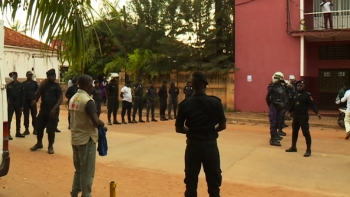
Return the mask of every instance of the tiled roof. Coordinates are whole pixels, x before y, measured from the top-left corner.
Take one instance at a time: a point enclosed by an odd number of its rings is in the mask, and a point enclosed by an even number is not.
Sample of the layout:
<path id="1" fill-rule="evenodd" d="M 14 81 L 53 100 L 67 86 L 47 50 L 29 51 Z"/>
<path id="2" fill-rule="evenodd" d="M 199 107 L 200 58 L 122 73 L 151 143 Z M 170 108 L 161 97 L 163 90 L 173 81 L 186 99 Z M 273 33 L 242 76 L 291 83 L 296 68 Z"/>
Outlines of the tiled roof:
<path id="1" fill-rule="evenodd" d="M 27 48 L 36 49 L 41 49 L 45 48 L 46 45 L 43 43 L 30 37 L 20 33 L 7 27 L 4 27 L 5 33 L 4 45 L 14 46 Z"/>

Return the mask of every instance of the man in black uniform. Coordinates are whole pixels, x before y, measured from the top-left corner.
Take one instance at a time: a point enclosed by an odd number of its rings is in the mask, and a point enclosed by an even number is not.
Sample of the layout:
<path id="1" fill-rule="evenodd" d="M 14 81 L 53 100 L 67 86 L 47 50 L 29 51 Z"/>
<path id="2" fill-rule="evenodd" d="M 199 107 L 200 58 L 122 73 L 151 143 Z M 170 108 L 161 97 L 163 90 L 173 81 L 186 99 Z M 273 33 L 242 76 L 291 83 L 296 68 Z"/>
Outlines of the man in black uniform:
<path id="1" fill-rule="evenodd" d="M 109 84 L 107 85 L 106 92 L 108 100 L 108 125 L 112 125 L 111 119 L 112 111 L 113 113 L 113 124 L 118 124 L 120 125 L 121 123 L 117 121 L 117 112 L 119 108 L 119 99 L 118 95 L 119 93 L 119 89 L 118 84 L 119 76 L 117 73 L 113 73 L 111 76 L 111 80 Z"/>
<path id="2" fill-rule="evenodd" d="M 139 122 L 144 123 L 146 122 L 142 120 L 142 116 L 143 102 L 142 98 L 143 94 L 143 91 L 142 78 L 140 77 L 139 76 L 137 84 L 135 84 L 134 91 L 134 95 L 133 112 L 133 118 L 132 122 L 134 123 L 138 123 L 137 122 L 135 119 L 135 117 L 138 110 L 139 113 Z"/>
<path id="3" fill-rule="evenodd" d="M 168 96 L 166 84 L 167 84 L 167 81 L 163 81 L 162 87 L 159 89 L 158 93 L 160 104 L 160 120 L 162 121 L 164 121 L 169 120 L 165 118 L 165 112 L 167 104 L 167 98 Z"/>
<path id="4" fill-rule="evenodd" d="M 193 92 L 192 84 L 190 81 L 186 83 L 188 84 L 184 87 L 183 92 L 185 95 L 185 99 L 186 99 L 192 96 Z"/>
<path id="5" fill-rule="evenodd" d="M 314 102 L 312 98 L 310 93 L 305 91 L 305 80 L 301 80 L 297 82 L 297 88 L 298 92 L 297 94 L 293 99 L 293 101 L 290 110 L 289 108 L 289 113 L 293 112 L 292 131 L 292 146 L 288 149 L 286 149 L 286 152 L 297 152 L 296 144 L 297 142 L 299 130 L 301 127 L 301 129 L 306 141 L 307 149 L 304 155 L 304 157 L 309 157 L 311 154 L 311 137 L 309 129 L 309 117 L 308 110 L 310 106 L 316 115 L 321 119 L 321 115 L 319 114 Z"/>
<path id="6" fill-rule="evenodd" d="M 73 85 L 68 88 L 65 94 L 65 96 L 68 100 L 67 103 L 69 104 L 70 99 L 71 99 L 78 90 L 78 85 L 77 78 L 73 78 L 72 81 Z M 68 122 L 69 124 L 68 129 L 70 129 L 70 114 L 68 110 Z"/>
<path id="7" fill-rule="evenodd" d="M 10 132 L 13 113 L 15 113 L 16 119 L 16 137 L 20 137 L 21 138 L 26 137 L 20 133 L 21 114 L 23 110 L 24 106 L 25 98 L 24 88 L 23 84 L 18 81 L 17 78 L 18 75 L 17 72 L 13 72 L 9 74 L 11 82 L 6 86 L 7 95 L 8 107 L 8 126 L 9 134 Z M 11 140 L 13 139 L 11 135 L 10 133 L 9 139 Z"/>
<path id="8" fill-rule="evenodd" d="M 48 150 L 49 155 L 54 153 L 53 145 L 55 138 L 55 131 L 57 127 L 58 123 L 59 111 L 59 107 L 63 100 L 62 90 L 59 84 L 55 82 L 56 78 L 56 74 L 54 69 L 50 69 L 50 70 L 46 72 L 47 76 L 47 79 L 43 80 L 40 85 L 38 90 L 35 95 L 37 102 L 41 96 L 41 104 L 39 113 L 37 119 L 37 125 L 36 129 L 37 133 L 37 142 L 34 146 L 30 148 L 33 151 L 43 148 L 43 144 L 42 141 L 44 133 L 44 129 L 46 128 L 48 136 L 48 143 L 49 141 Z"/>
<path id="9" fill-rule="evenodd" d="M 220 157 L 216 139 L 218 138 L 218 133 L 226 128 L 226 120 L 222 104 L 219 98 L 212 96 L 207 96 L 205 93 L 208 83 L 206 78 L 202 72 L 194 72 L 192 75 L 192 80 L 194 91 L 193 96 L 183 101 L 179 104 L 178 116 L 175 124 L 176 132 L 186 134 L 187 140 L 187 145 L 185 153 L 185 179 L 184 181 L 186 185 L 185 197 L 197 197 L 197 192 L 198 176 L 200 172 L 201 165 L 203 165 L 208 187 L 208 192 L 210 197 L 220 197 L 220 188 L 222 180 L 220 165 Z"/>
<path id="10" fill-rule="evenodd" d="M 35 96 L 35 93 L 38 89 L 38 85 L 36 81 L 33 81 L 33 73 L 30 71 L 29 70 L 26 74 L 27 80 L 22 83 L 24 87 L 25 97 L 24 110 L 23 112 L 24 116 L 24 120 L 25 132 L 22 134 L 27 135 L 29 135 L 30 134 L 29 129 L 29 110 L 31 115 L 32 121 L 32 125 L 34 129 L 33 133 L 36 133 L 35 129 L 36 125 L 37 108 Z"/>
<path id="11" fill-rule="evenodd" d="M 174 111 L 174 119 L 176 119 L 177 110 L 178 102 L 179 88 L 175 86 L 175 83 L 173 82 L 171 82 L 169 90 L 169 97 L 170 95 L 168 106 L 168 119 L 172 120 L 173 119 L 171 115 L 172 108 Z"/>
<path id="12" fill-rule="evenodd" d="M 146 115 L 147 117 L 146 121 L 149 122 L 149 113 L 151 109 L 151 115 L 152 117 L 151 121 L 156 122 L 158 121 L 155 118 L 154 114 L 155 102 L 157 95 L 156 88 L 154 88 L 153 83 L 153 81 L 150 82 L 150 86 L 147 90 L 146 95 L 148 100 L 147 107 L 147 115 Z"/>

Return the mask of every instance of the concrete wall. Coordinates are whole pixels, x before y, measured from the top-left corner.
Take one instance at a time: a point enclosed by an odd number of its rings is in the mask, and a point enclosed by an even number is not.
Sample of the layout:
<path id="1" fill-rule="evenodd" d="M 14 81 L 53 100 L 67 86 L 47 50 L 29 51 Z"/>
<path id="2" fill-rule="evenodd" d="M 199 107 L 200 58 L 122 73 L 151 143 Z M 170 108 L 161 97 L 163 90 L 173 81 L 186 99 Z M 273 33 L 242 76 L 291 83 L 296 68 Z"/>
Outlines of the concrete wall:
<path id="1" fill-rule="evenodd" d="M 295 75 L 296 79 L 300 77 L 300 38 L 291 36 L 287 34 L 287 0 L 252 1 L 246 4 L 238 5 L 244 0 L 238 0 L 236 3 L 236 14 L 235 18 L 236 30 L 235 45 L 236 49 L 235 57 L 236 61 L 235 82 L 235 101 L 234 108 L 237 110 L 257 112 L 262 112 L 268 110 L 265 100 L 268 85 L 271 81 L 272 75 L 277 71 L 282 71 L 288 80 L 289 75 Z M 296 4 L 291 4 L 291 13 L 293 27 L 298 29 L 300 20 L 299 15 L 300 11 Z M 248 74 L 252 77 L 252 81 L 248 82 L 247 78 Z"/>

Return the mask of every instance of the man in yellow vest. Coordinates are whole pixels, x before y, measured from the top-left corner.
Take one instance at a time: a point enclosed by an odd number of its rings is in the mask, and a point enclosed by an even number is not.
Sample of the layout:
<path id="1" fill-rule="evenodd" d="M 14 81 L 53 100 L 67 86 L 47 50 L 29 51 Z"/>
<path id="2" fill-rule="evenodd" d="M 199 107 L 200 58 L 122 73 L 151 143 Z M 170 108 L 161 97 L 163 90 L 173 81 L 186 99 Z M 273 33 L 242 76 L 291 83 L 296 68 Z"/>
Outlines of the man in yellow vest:
<path id="1" fill-rule="evenodd" d="M 75 169 L 71 194 L 72 197 L 78 197 L 79 192 L 82 192 L 82 196 L 91 196 L 91 192 L 95 169 L 96 153 L 98 138 L 98 132 L 97 127 L 104 127 L 104 122 L 98 118 L 97 111 L 94 101 L 90 96 L 93 90 L 92 79 L 89 75 L 82 74 L 78 79 L 79 89 L 70 100 L 69 105 L 69 112 L 71 116 L 71 141 L 73 152 L 73 161 Z"/>

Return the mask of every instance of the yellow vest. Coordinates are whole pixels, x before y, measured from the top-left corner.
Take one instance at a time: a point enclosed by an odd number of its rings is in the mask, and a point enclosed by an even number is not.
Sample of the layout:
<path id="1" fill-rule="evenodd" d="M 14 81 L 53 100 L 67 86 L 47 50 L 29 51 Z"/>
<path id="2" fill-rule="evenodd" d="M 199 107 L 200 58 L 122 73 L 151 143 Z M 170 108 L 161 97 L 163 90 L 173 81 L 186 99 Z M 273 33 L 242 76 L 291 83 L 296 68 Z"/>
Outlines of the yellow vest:
<path id="1" fill-rule="evenodd" d="M 93 142 L 97 143 L 98 139 L 98 133 L 97 128 L 95 128 L 89 117 L 86 113 L 85 107 L 86 109 L 86 107 L 87 102 L 92 100 L 93 101 L 92 97 L 89 96 L 88 93 L 83 90 L 79 89 L 75 95 L 70 99 L 69 106 L 70 119 L 71 125 L 70 123 L 71 135 L 71 141 L 72 145 L 83 145 L 87 143 L 90 139 L 90 137 L 93 141 Z"/>

